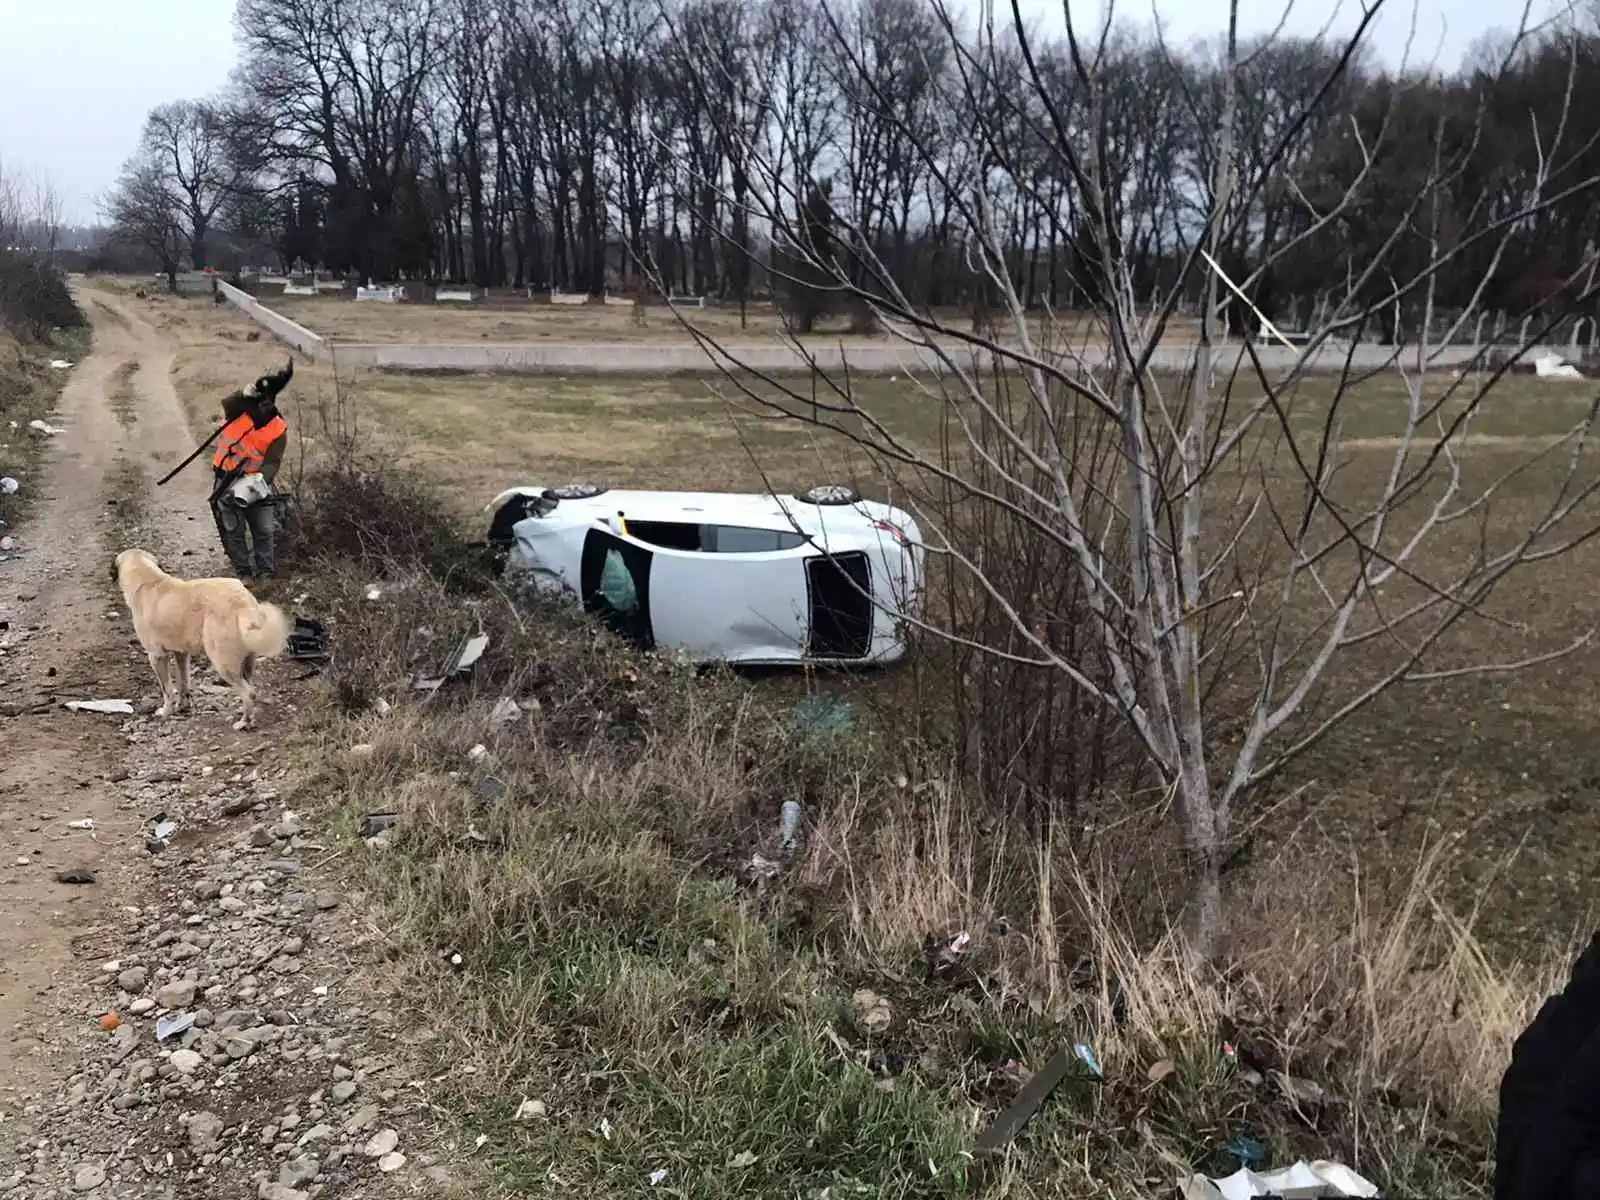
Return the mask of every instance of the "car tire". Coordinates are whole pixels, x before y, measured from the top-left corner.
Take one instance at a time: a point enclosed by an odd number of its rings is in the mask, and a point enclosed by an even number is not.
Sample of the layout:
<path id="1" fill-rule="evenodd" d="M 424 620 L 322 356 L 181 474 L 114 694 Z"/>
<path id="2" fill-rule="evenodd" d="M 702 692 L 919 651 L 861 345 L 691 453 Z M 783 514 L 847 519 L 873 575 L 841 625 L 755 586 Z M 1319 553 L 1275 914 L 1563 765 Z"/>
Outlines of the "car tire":
<path id="1" fill-rule="evenodd" d="M 856 489 L 847 485 L 826 484 L 813 486 L 797 494 L 796 498 L 803 502 L 819 506 L 844 506 L 858 503 L 863 498 Z"/>
<path id="2" fill-rule="evenodd" d="M 547 493 L 558 500 L 579 500 L 593 498 L 603 494 L 609 489 L 603 485 L 585 484 L 569 484 L 547 489 Z"/>

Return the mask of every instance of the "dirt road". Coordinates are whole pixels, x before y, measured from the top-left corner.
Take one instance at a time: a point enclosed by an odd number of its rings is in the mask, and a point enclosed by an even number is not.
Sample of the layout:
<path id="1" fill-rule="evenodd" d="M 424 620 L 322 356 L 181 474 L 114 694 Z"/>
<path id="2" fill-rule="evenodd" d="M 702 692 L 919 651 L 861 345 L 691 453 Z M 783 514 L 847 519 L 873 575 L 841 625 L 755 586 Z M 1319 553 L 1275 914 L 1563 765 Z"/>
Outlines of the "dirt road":
<path id="1" fill-rule="evenodd" d="M 22 557 L 0 564 L 0 854 L 0 1193 L 41 1197 L 76 1192 L 113 1196 L 304 1197 L 315 1183 L 323 1195 L 447 1194 L 453 1179 L 434 1153 L 363 1154 L 369 1144 L 430 1138 L 397 1086 L 418 1087 L 395 1056 L 363 1048 L 384 990 L 358 985 L 368 926 L 339 884 L 299 856 L 325 858 L 305 821 L 280 806 L 289 785 L 280 748 L 304 684 L 287 662 L 267 665 L 257 733 L 234 734 L 230 698 L 200 670 L 194 715 L 169 721 L 151 717 L 157 686 L 109 576 L 112 556 L 125 545 L 145 545 L 183 576 L 219 574 L 225 566 L 206 507 L 209 471 L 199 462 L 159 490 L 153 482 L 193 446 L 170 376 L 173 347 L 115 295 L 80 283 L 77 298 L 94 325 L 93 349 L 65 388 L 31 520 L 17 532 Z M 131 699 L 135 717 L 69 712 L 69 699 Z M 145 843 L 153 819 L 164 813 L 181 829 L 170 845 L 154 852 Z M 188 1030 L 158 1040 L 155 1025 L 163 1014 L 194 1022 Z"/>

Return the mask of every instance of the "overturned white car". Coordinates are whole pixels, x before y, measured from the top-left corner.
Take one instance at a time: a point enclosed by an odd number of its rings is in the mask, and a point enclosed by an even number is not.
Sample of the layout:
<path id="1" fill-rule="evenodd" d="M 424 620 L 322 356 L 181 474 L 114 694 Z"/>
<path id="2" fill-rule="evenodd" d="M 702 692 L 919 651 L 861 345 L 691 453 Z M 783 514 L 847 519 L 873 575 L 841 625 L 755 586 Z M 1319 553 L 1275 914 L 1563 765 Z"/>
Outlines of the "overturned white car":
<path id="1" fill-rule="evenodd" d="M 923 551 L 917 526 L 907 513 L 886 504 L 863 500 L 852 488 L 820 487 L 795 496 L 616 490 L 587 485 L 554 488 L 520 487 L 504 491 L 490 503 L 489 545 L 509 577 L 529 578 L 538 589 L 577 596 L 588 611 L 640 646 L 682 650 L 697 662 L 726 662 L 751 665 L 888 663 L 905 654 L 905 619 L 914 611 L 922 581 Z"/>

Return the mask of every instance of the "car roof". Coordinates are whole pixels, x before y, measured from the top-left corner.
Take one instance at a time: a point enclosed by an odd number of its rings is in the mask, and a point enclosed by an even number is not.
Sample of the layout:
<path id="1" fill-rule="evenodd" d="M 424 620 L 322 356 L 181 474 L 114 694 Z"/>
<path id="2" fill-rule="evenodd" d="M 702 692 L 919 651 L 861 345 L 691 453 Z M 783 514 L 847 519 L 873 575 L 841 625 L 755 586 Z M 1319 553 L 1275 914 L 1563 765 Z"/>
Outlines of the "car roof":
<path id="1" fill-rule="evenodd" d="M 875 521 L 889 521 L 904 527 L 915 527 L 909 515 L 881 502 L 862 500 L 850 505 L 814 505 L 791 496 L 751 493 L 687 492 L 611 489 L 591 498 L 561 500 L 555 515 L 591 519 L 609 517 L 620 511 L 626 519 L 737 526 L 774 530 L 797 529 L 803 533 L 844 532 L 851 528 L 869 529 Z M 537 494 L 542 488 L 532 485 L 505 490 L 488 507 L 497 508 L 513 494 Z"/>

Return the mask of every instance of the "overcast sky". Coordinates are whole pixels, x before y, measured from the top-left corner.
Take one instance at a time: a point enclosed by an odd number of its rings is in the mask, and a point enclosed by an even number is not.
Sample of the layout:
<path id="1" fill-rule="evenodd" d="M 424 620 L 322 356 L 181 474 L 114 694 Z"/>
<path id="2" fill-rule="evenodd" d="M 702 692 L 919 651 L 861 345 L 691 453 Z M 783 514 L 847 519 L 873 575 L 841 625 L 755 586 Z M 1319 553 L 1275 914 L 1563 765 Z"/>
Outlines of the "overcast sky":
<path id="1" fill-rule="evenodd" d="M 224 86 L 234 59 L 230 0 L 0 0 L 0 169 L 45 175 L 61 195 L 69 221 L 93 221 L 99 201 L 137 141 L 145 112 L 164 101 L 203 96 Z M 1442 66 L 1453 66 L 1472 42 L 1489 29 L 1514 21 L 1521 6 L 1512 0 L 1416 0 L 1417 37 L 1411 61 L 1438 59 Z M 1227 0 L 1161 0 L 1170 34 L 1181 40 L 1222 31 Z M 1388 0 L 1373 45 L 1382 58 L 1397 63 L 1413 13 L 1409 0 Z M 1282 13 L 1282 0 L 1241 0 L 1245 27 L 1260 30 L 1275 27 Z M 1327 9 L 1311 0 L 1301 0 L 1286 27 L 1291 33 L 1313 33 L 1324 23 Z M 1118 0 L 1119 16 L 1147 23 L 1153 10 L 1150 0 Z M 1025 6 L 1059 25 L 1059 4 L 1046 0 L 1025 0 Z M 1094 5 L 1074 5 L 1074 20 L 1093 20 Z M 1357 9 L 1347 0 L 1339 25 L 1348 26 Z"/>

